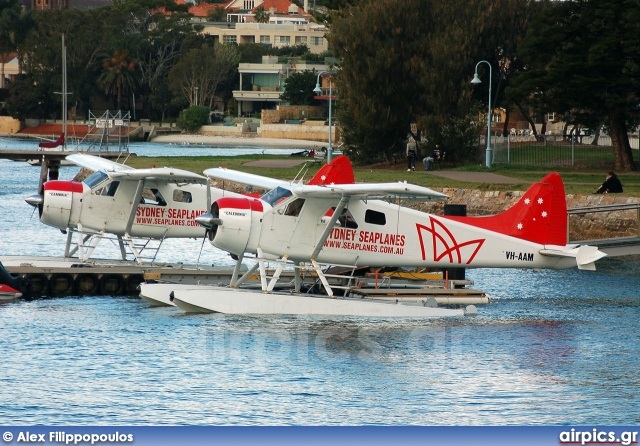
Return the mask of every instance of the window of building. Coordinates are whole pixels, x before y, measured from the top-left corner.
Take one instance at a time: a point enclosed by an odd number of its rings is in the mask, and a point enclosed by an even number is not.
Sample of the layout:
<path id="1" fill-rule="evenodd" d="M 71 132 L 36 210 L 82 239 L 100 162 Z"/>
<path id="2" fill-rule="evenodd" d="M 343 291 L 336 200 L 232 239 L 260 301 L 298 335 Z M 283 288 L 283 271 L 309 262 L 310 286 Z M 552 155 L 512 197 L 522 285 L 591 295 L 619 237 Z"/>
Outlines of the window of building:
<path id="1" fill-rule="evenodd" d="M 242 8 L 246 10 L 250 10 L 254 9 L 254 0 L 244 0 L 244 8 Z"/>
<path id="2" fill-rule="evenodd" d="M 295 39 L 295 44 L 298 45 L 306 45 L 307 43 L 307 37 L 305 36 L 296 36 Z"/>
<path id="3" fill-rule="evenodd" d="M 275 36 L 275 42 L 273 42 L 277 45 L 290 45 L 290 36 Z"/>
<path id="4" fill-rule="evenodd" d="M 547 118 L 549 122 L 551 122 L 555 121 L 555 113 L 548 113 L 548 114 Z"/>
<path id="5" fill-rule="evenodd" d="M 381 225 L 385 225 L 386 223 L 386 218 L 385 214 L 380 212 L 368 209 L 365 213 L 365 222 L 371 224 Z"/>
<path id="6" fill-rule="evenodd" d="M 268 36 L 261 35 L 263 36 L 260 36 L 260 43 L 265 44 L 270 44 L 270 36 L 266 35 Z"/>
<path id="7" fill-rule="evenodd" d="M 321 37 L 311 37 L 310 40 L 310 44 L 313 46 L 322 46 L 323 44 L 323 38 Z"/>
<path id="8" fill-rule="evenodd" d="M 224 35 L 223 38 L 223 43 L 237 43 L 237 36 L 233 35 Z"/>

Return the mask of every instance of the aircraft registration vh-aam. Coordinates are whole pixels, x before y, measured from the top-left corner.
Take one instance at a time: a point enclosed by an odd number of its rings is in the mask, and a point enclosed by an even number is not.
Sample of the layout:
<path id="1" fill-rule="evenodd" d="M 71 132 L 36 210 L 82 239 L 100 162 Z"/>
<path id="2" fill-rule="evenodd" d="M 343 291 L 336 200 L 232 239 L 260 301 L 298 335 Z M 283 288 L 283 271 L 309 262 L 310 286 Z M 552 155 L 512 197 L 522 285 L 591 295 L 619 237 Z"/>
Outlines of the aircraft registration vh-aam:
<path id="1" fill-rule="evenodd" d="M 65 257 L 77 256 L 82 261 L 88 260 L 101 240 L 105 238 L 115 237 L 120 245 L 122 259 L 126 260 L 125 245 L 139 264 L 145 259 L 141 252 L 149 240 L 157 240 L 161 243 L 166 238 L 203 238 L 203 229 L 194 219 L 207 211 L 208 203 L 219 198 L 241 198 L 245 195 L 221 189 L 208 187 L 209 180 L 205 177 L 185 170 L 164 167 L 158 168 L 138 169 L 95 156 L 83 154 L 73 154 L 65 159 L 95 172 L 82 182 L 55 180 L 45 182 L 43 194 L 30 196 L 26 201 L 39 210 L 40 220 L 45 224 L 59 229 L 67 234 Z M 353 173 L 350 163 L 345 159 L 324 165 L 308 183 L 319 185 L 334 182 L 339 183 L 354 182 Z M 269 190 L 278 186 L 288 186 L 289 182 L 265 178 L 261 184 Z M 77 232 L 77 242 L 72 249 L 72 234 Z"/>
<path id="2" fill-rule="evenodd" d="M 473 314 L 477 311 L 473 305 L 459 309 L 437 308 L 431 299 L 423 302 L 404 302 L 346 296 L 336 297 L 322 265 L 385 267 L 396 266 L 431 267 L 564 269 L 573 267 L 594 271 L 596 261 L 606 255 L 594 246 L 566 244 L 567 219 L 566 200 L 562 178 L 556 173 L 551 173 L 528 189 L 513 207 L 498 215 L 477 217 L 441 216 L 421 212 L 401 205 L 399 201 L 445 201 L 447 196 L 430 189 L 405 183 L 344 184 L 307 185 L 299 184 L 279 185 L 261 197 L 222 197 L 211 203 L 210 212 L 195 219 L 206 228 L 211 244 L 238 257 L 230 287 L 199 285 L 173 288 L 171 301 L 186 311 L 208 311 L 233 314 L 260 314 L 429 317 Z M 265 177 L 221 168 L 204 171 L 209 178 L 262 187 Z M 300 288 L 300 271 L 307 266 L 316 273 L 326 292 L 323 296 L 304 294 Z M 274 289 L 286 264 L 294 267 L 296 284 L 291 292 L 281 292 Z M 262 289 L 256 292 L 238 287 L 259 268 Z M 258 262 L 242 277 L 237 273 L 245 255 L 255 256 Z M 277 263 L 274 275 L 268 278 L 265 265 L 269 260 Z"/>

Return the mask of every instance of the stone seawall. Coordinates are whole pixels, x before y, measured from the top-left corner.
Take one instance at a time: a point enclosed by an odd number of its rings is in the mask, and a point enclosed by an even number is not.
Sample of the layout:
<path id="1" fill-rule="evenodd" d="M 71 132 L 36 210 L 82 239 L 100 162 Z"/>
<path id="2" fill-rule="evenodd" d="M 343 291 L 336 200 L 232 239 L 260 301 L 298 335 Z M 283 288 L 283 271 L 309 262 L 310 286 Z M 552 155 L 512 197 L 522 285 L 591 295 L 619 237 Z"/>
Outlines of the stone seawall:
<path id="1" fill-rule="evenodd" d="M 569 216 L 569 223 L 570 229 L 569 240 L 573 241 L 628 236 L 638 236 L 638 211 L 633 209 L 628 211 L 602 212 L 593 212 Z M 467 215 L 492 215 L 502 212 L 514 205 L 523 195 L 525 191 L 517 191 L 503 192 L 445 188 L 441 189 L 433 188 L 451 197 L 447 204 L 467 204 Z M 628 203 L 640 203 L 640 198 L 627 197 L 616 194 L 592 195 L 576 195 L 570 194 L 566 196 L 568 208 L 579 207 L 595 207 L 601 205 Z M 422 211 L 442 215 L 445 203 L 417 203 L 408 205 Z"/>

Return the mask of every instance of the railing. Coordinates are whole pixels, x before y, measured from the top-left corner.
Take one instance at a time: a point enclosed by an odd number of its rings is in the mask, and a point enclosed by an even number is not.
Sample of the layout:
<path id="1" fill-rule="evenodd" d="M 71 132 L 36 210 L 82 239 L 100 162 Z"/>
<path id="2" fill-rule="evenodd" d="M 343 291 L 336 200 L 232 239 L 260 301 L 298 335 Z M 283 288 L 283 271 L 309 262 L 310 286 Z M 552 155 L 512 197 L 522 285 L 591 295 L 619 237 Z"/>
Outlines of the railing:
<path id="1" fill-rule="evenodd" d="M 532 133 L 522 132 L 504 137 L 492 137 L 491 144 L 493 151 L 493 163 L 500 164 L 523 165 L 558 166 L 611 166 L 614 162 L 614 155 L 610 137 L 605 135 L 600 137 L 597 145 L 590 145 L 595 137 L 589 136 L 539 135 L 537 139 Z M 630 140 L 634 159 L 638 159 L 638 138 L 634 136 Z M 484 154 L 485 138 L 481 137 L 479 144 L 479 155 L 481 159 Z"/>

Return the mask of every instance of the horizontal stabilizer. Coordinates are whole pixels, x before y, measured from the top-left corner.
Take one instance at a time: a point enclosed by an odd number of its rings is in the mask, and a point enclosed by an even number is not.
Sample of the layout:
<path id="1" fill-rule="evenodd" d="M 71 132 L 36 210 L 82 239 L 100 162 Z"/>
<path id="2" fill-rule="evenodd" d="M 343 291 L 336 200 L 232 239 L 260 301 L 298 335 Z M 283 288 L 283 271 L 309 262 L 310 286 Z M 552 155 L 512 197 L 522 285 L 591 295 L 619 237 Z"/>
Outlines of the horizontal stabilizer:
<path id="1" fill-rule="evenodd" d="M 549 256 L 566 257 L 571 257 L 576 258 L 576 262 L 578 269 L 585 270 L 596 271 L 595 262 L 600 259 L 606 256 L 607 254 L 601 251 L 599 251 L 597 247 L 586 245 L 579 246 L 568 249 L 565 249 L 570 247 L 560 247 L 540 250 L 540 254 Z"/>

